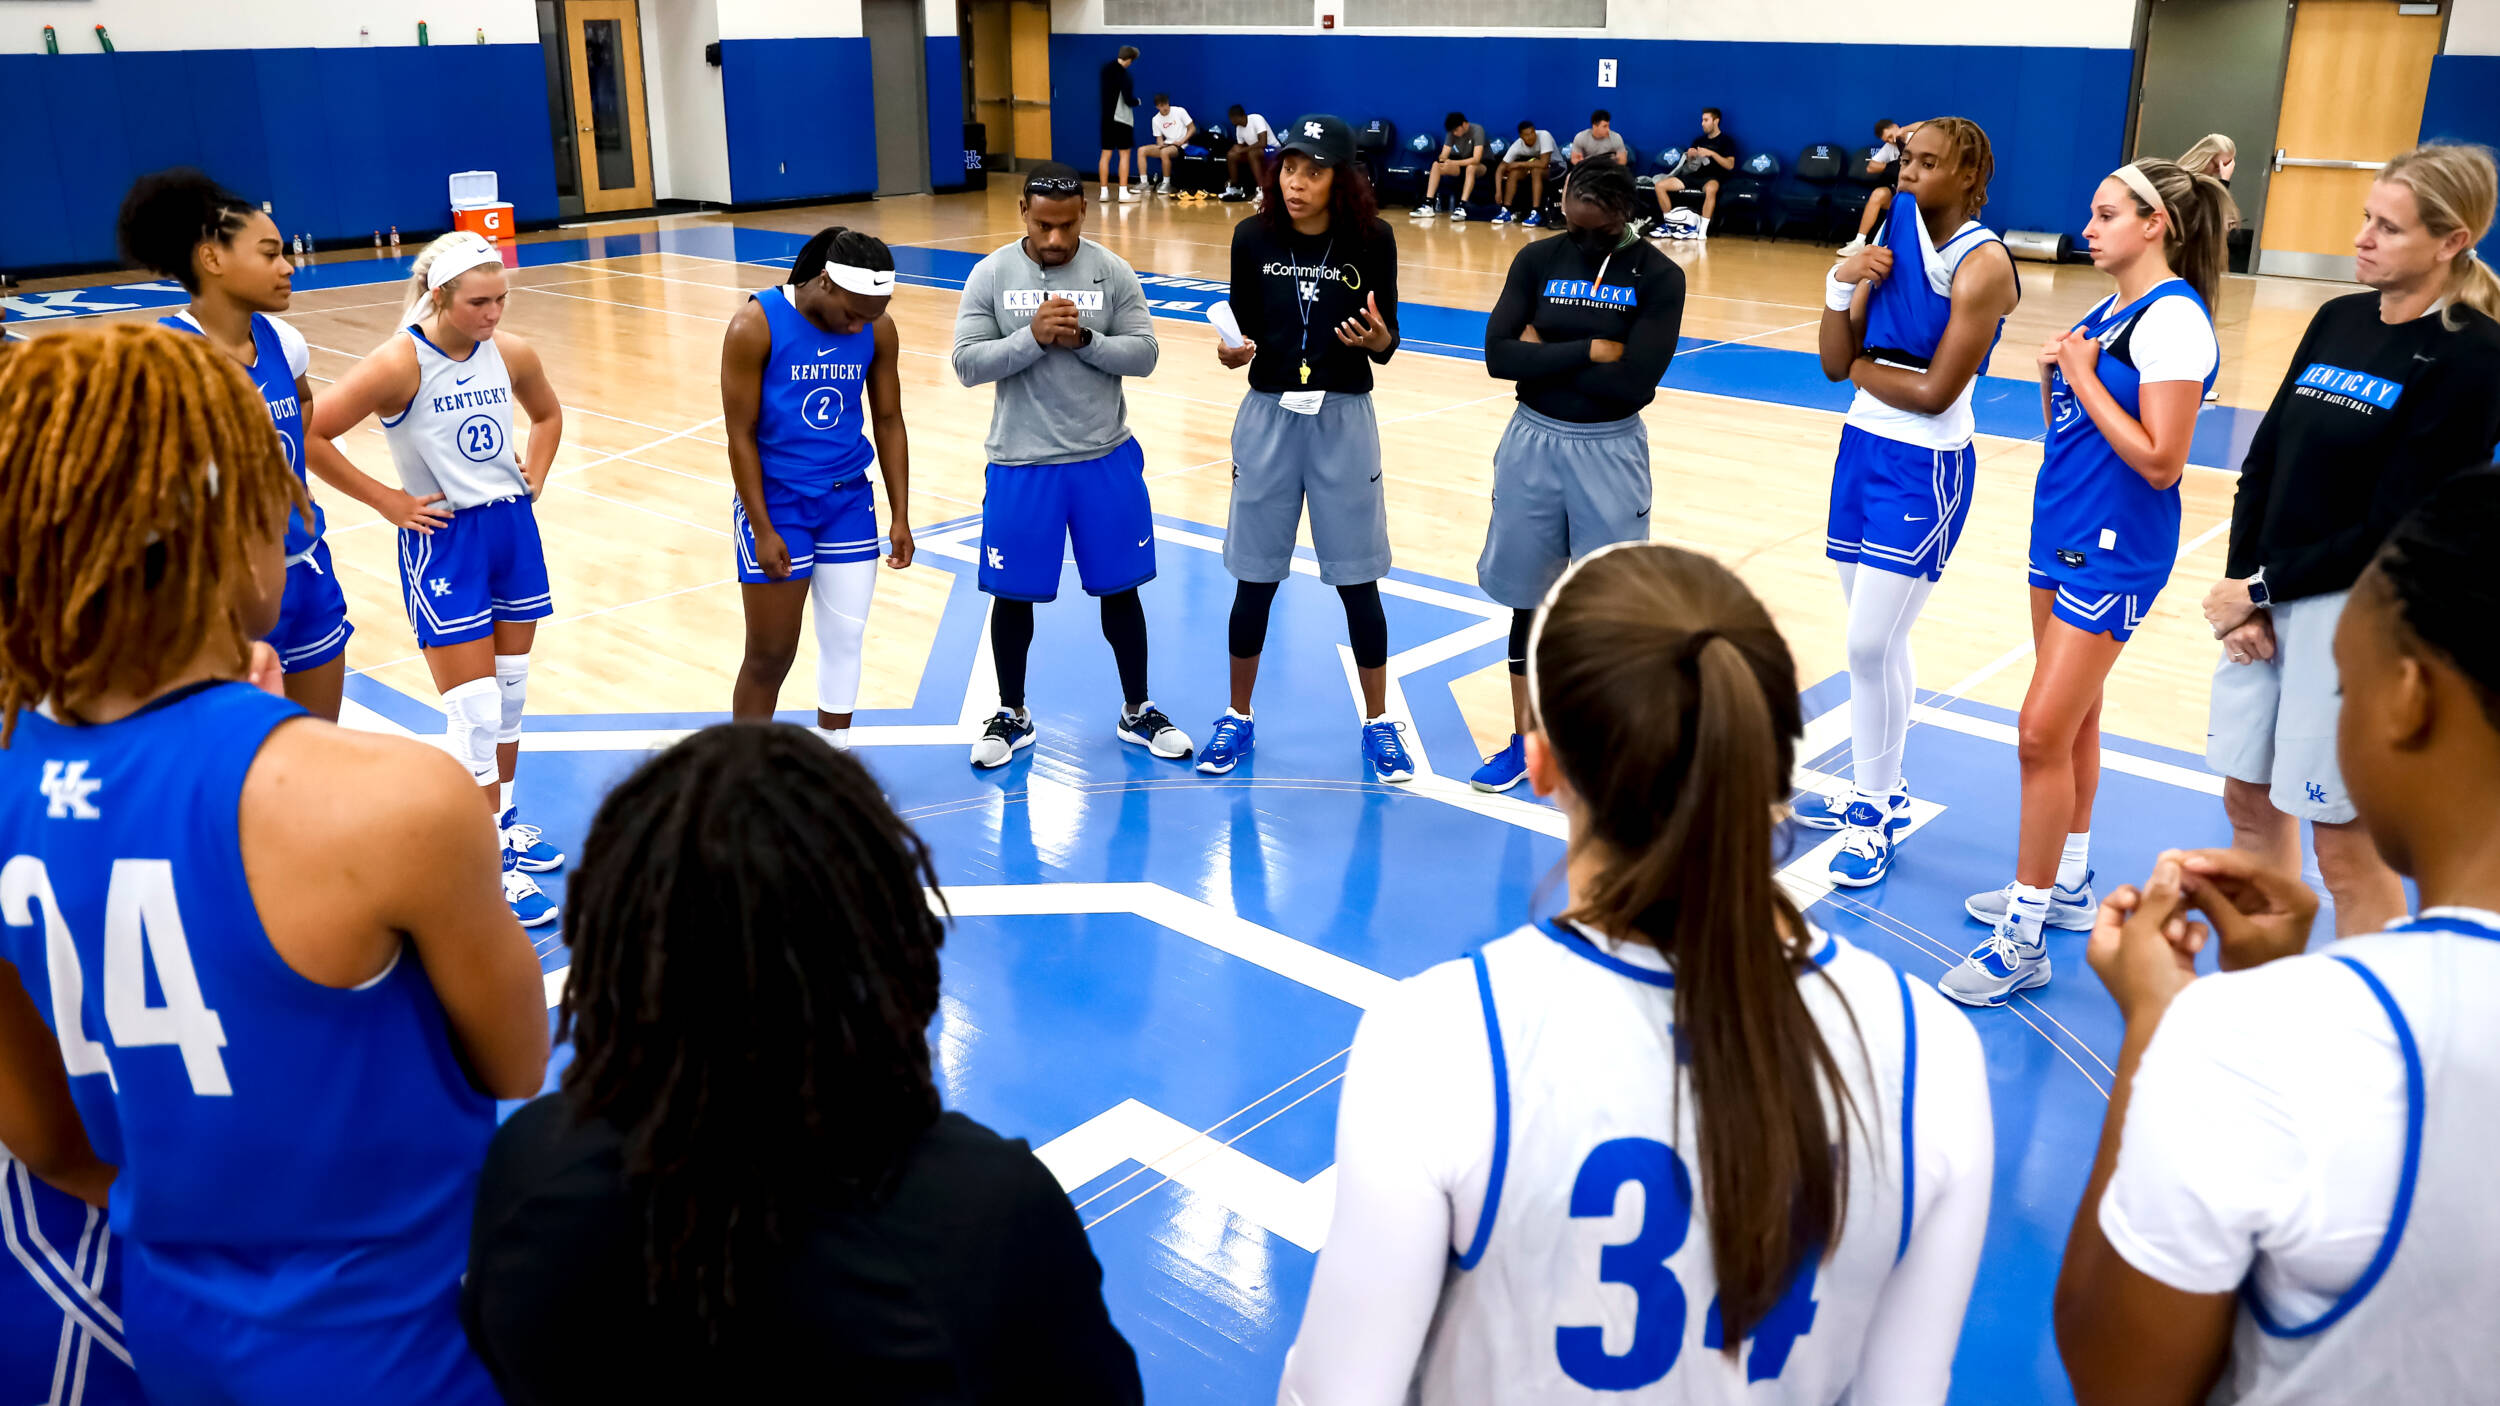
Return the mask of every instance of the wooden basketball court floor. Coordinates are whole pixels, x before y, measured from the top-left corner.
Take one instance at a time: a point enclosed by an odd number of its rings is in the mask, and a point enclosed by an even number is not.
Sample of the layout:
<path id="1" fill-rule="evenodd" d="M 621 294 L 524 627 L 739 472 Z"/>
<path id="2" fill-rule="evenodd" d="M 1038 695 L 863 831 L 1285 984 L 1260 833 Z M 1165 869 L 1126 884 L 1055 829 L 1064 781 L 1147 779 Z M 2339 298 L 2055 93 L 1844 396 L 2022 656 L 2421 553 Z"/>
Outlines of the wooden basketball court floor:
<path id="1" fill-rule="evenodd" d="M 575 847 L 604 789 L 650 747 L 724 716 L 741 636 L 716 370 L 723 326 L 746 292 L 781 280 L 802 237 L 828 222 L 868 229 L 895 246 L 917 564 L 881 573 L 861 704 L 861 753 L 934 846 L 957 920 L 937 1041 L 951 1103 L 1036 1146 L 1079 1202 L 1154 1399 L 1269 1400 L 1329 1215 L 1335 1083 L 1356 1018 L 1390 984 L 1550 910 L 1562 826 L 1548 806 L 1469 792 L 1463 778 L 1509 732 L 1503 613 L 1474 589 L 1495 446 L 1513 397 L 1481 367 L 1481 322 L 1527 229 L 1390 219 L 1399 240 L 1406 348 L 1378 377 L 1394 569 L 1388 585 L 1395 695 L 1423 774 L 1407 789 L 1363 780 L 1339 612 L 1305 562 L 1281 598 L 1262 688 L 1260 748 L 1235 776 L 1213 781 L 1114 742 L 1111 661 L 1072 573 L 1040 619 L 1031 690 L 1042 742 L 1005 770 L 974 772 L 963 753 L 995 699 L 974 564 L 990 392 L 957 386 L 947 361 L 958 286 L 976 257 L 1021 235 L 1011 190 L 560 230 L 523 241 L 506 326 L 538 346 L 567 409 L 564 446 L 540 506 L 558 613 L 540 629 L 520 794 L 530 818 Z M 1966 533 L 1914 636 L 1924 696 L 1906 767 L 1924 803 L 1891 880 L 1853 895 L 1819 881 L 1828 841 L 1797 831 L 1785 879 L 1823 925 L 1928 980 L 1982 936 L 1958 902 L 2009 875 L 2017 788 L 2010 727 L 2030 670 L 2024 560 L 2039 427 L 2031 350 L 2109 290 L 2089 267 L 2020 265 L 2026 295 L 1981 389 L 1978 486 Z M 1811 354 L 1828 247 L 1724 237 L 1667 248 L 1688 273 L 1684 346 L 1648 419 L 1656 476 L 1655 535 L 1719 555 L 1764 596 L 1797 652 L 1810 722 L 1801 786 L 1846 784 L 1841 596 L 1820 540 L 1844 388 L 1824 386 Z M 2200 750 L 2214 649 L 2195 604 L 2221 567 L 2235 463 L 2313 308 L 2343 286 L 2234 277 L 2221 303 L 2221 406 L 2207 410 L 2188 475 L 2178 574 L 2110 679 L 2096 862 L 2105 884 L 2141 877 L 2159 848 L 2228 837 Z M 1233 207 L 1160 201 L 1092 210 L 1088 232 L 1147 274 L 1163 363 L 1127 390 L 1157 512 L 1161 575 L 1147 590 L 1157 699 L 1198 738 L 1223 704 L 1228 435 L 1241 378 L 1218 367 L 1202 309 L 1222 296 Z M 1989 1052 L 1999 1138 L 1997 1200 L 1954 1399 L 2066 1400 L 2048 1334 L 2047 1291 L 2097 1133 L 2119 1026 L 2068 936 L 2052 987 L 1975 1019 Z M 391 530 L 318 484 L 351 610 L 351 722 L 427 734 L 443 726 L 400 604 Z M 312 342 L 315 392 L 396 326 L 405 260 L 332 255 L 300 271 L 290 319 Z M 179 288 L 129 275 L 32 288 L 9 301 L 12 329 L 36 335 L 177 310 Z M 368 472 L 390 472 L 370 422 L 340 444 Z M 815 703 L 805 649 L 781 700 L 799 717 Z M 540 940 L 553 1001 L 565 962 L 559 932 Z"/>

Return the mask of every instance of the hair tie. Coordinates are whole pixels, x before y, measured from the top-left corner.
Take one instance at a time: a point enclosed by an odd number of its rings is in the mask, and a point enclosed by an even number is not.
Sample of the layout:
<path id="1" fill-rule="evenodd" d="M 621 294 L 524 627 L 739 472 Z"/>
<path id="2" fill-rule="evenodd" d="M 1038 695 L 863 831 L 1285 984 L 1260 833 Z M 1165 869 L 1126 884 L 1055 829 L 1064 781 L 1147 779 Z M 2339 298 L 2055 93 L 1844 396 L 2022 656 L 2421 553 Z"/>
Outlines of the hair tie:
<path id="1" fill-rule="evenodd" d="M 2166 215 L 2170 214 L 2169 207 L 2154 185 L 2135 163 L 2127 163 L 2112 173 L 2112 177 L 2128 187 L 2141 201 Z"/>
<path id="2" fill-rule="evenodd" d="M 1705 628 L 1688 635 L 1677 661 L 1679 668 L 1690 669 L 1697 667 L 1701 653 L 1711 642 L 1725 638 L 1717 630 Z"/>

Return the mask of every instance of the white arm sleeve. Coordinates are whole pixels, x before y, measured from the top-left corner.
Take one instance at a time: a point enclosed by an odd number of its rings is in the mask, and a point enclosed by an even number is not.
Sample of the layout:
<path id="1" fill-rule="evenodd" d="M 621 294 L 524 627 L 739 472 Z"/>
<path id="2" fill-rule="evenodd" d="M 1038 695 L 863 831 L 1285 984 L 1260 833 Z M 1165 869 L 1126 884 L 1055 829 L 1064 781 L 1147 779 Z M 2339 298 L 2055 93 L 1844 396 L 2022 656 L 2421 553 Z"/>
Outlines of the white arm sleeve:
<path id="1" fill-rule="evenodd" d="M 1471 963 L 1460 961 L 1440 965 L 1403 984 L 1392 998 L 1368 1012 L 1357 1031 L 1340 1098 L 1334 1216 L 1296 1341 L 1288 1354 L 1278 1397 L 1283 1406 L 1401 1406 L 1439 1300 L 1457 1236 L 1472 1236 L 1490 1166 L 1494 1116 L 1490 1055 Z"/>
<path id="2" fill-rule="evenodd" d="M 1849 1400 L 1856 1406 L 1941 1402 L 1945 1397 L 1986 1230 L 1993 1182 L 1993 1124 L 1985 1065 L 1977 1034 L 1963 1013 L 1921 982 L 1910 988 L 1918 1029 L 1919 1072 L 1914 1119 L 1915 1192 L 1912 1232 L 1907 1250 L 1889 1278 L 1869 1325 Z"/>
<path id="3" fill-rule="evenodd" d="M 2218 366 L 2218 348 L 2211 322 L 2191 299 L 2165 295 L 2137 316 L 2129 350 L 2141 382 L 2201 381 Z"/>
<path id="4" fill-rule="evenodd" d="M 300 380 L 306 374 L 309 364 L 308 345 L 302 334 L 283 319 L 274 318 L 270 319 L 285 353 L 291 379 Z"/>

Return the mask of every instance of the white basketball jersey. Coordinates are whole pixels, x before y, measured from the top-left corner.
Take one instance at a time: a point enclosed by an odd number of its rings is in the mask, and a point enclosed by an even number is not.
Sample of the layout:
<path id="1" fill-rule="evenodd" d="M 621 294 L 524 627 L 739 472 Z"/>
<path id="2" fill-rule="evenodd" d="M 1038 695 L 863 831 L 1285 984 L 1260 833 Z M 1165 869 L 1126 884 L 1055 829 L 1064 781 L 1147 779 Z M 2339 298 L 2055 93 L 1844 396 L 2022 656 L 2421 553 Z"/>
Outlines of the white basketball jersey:
<path id="1" fill-rule="evenodd" d="M 2339 941 L 2330 958 L 2352 968 L 2354 1018 L 2390 1024 L 2407 1068 L 2409 1107 L 2407 1143 L 2387 1230 L 2369 1266 L 2331 1309 L 2305 1322 L 2285 1322 L 2270 1313 L 2252 1288 L 2242 1288 L 2229 1370 L 2211 1400 L 2241 1406 L 2287 1406 L 2291 1403 L 2409 1403 L 2491 1401 L 2500 1389 L 2500 1353 L 2491 1340 L 2500 1291 L 2492 1262 L 2500 1237 L 2500 1205 L 2491 1188 L 2500 1157 L 2500 1045 L 2493 1033 L 2500 1011 L 2500 915 L 2465 909 L 2433 909 L 2382 934 Z"/>
<path id="2" fill-rule="evenodd" d="M 1477 973 L 1494 1060 L 1496 1127 L 1492 1174 L 1470 1248 L 1453 1262 L 1418 1368 L 1413 1397 L 1428 1406 L 1531 1402 L 1834 1403 L 1849 1389 L 1877 1301 L 1905 1246 L 1915 1150 L 1905 1132 L 1915 1087 L 1917 1025 L 1907 984 L 1883 961 L 1823 933 L 1799 989 L 1843 1075 L 1851 1145 L 1845 1220 L 1835 1253 L 1808 1261 L 1774 1309 L 1754 1327 L 1732 1361 L 1723 1351 L 1706 1211 L 1700 1200 L 1695 1105 L 1676 1053 L 1671 974 L 1622 960 L 1575 930 L 1550 924 L 1522 929 L 1483 948 Z"/>
<path id="3" fill-rule="evenodd" d="M 1856 390 L 1844 422 L 1895 441 L 1933 449 L 1957 450 L 1970 443 L 1976 432 L 1972 404 L 1979 377 L 1976 372 L 1953 404 L 1937 414 L 1927 415 L 1890 406 L 1863 389 Z M 1948 300 L 1960 263 L 1978 248 L 1998 240 L 1995 234 L 1974 221 L 1966 223 L 1940 247 L 1932 243 L 1923 220 L 1911 219 L 1922 258 L 1926 283 L 1933 294 Z M 1895 267 L 1891 277 L 1917 276 L 1920 271 Z M 1983 355 L 1981 372 L 1988 363 Z"/>
<path id="4" fill-rule="evenodd" d="M 466 359 L 452 360 L 413 326 L 406 331 L 414 346 L 421 376 L 417 393 L 401 416 L 380 422 L 405 490 L 420 497 L 440 492 L 453 510 L 476 507 L 495 500 L 527 496 L 528 489 L 513 446 L 511 382 L 506 365 L 492 339 L 478 343 Z"/>

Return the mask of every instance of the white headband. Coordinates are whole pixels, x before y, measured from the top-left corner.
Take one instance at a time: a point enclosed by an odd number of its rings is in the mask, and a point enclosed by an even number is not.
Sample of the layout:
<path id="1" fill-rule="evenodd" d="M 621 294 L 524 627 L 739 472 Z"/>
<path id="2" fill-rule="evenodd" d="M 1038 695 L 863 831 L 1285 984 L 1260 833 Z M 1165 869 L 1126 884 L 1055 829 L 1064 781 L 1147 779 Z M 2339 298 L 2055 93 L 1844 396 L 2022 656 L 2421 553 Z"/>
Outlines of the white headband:
<path id="1" fill-rule="evenodd" d="M 2135 163 L 2129 163 L 2112 172 L 2112 177 L 2128 187 L 2142 202 L 2165 214 L 2169 214 L 2169 208 L 2152 183 Z"/>
<path id="2" fill-rule="evenodd" d="M 428 269 L 427 286 L 429 291 L 438 290 L 466 272 L 490 264 L 500 265 L 502 257 L 494 245 L 479 237 L 450 244 L 437 251 Z"/>
<path id="3" fill-rule="evenodd" d="M 895 273 L 892 269 L 876 270 L 829 261 L 824 268 L 825 276 L 836 286 L 861 296 L 878 297 L 891 296 L 895 284 Z"/>

